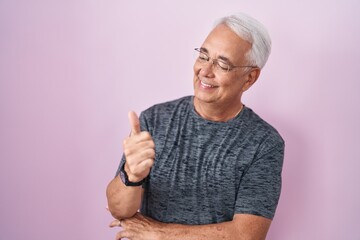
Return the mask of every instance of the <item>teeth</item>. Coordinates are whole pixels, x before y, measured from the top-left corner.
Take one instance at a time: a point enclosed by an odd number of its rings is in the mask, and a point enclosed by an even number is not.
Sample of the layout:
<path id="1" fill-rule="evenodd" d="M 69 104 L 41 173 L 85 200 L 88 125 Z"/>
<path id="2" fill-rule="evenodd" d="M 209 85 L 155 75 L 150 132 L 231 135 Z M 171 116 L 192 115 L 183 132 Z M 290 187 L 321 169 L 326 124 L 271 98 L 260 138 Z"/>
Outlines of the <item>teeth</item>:
<path id="1" fill-rule="evenodd" d="M 215 86 L 207 84 L 202 81 L 201 80 L 201 84 L 206 87 L 212 88 Z"/>

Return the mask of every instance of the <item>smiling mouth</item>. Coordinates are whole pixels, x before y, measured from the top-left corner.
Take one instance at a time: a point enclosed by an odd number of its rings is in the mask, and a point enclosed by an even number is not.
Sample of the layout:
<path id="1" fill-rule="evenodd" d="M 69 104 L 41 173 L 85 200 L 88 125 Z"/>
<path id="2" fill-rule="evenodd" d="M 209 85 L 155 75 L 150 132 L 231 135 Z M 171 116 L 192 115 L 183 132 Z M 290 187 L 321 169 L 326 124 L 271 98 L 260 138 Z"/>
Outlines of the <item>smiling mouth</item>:
<path id="1" fill-rule="evenodd" d="M 216 86 L 204 83 L 204 82 L 200 80 L 200 84 L 204 87 L 209 88 L 215 88 Z"/>

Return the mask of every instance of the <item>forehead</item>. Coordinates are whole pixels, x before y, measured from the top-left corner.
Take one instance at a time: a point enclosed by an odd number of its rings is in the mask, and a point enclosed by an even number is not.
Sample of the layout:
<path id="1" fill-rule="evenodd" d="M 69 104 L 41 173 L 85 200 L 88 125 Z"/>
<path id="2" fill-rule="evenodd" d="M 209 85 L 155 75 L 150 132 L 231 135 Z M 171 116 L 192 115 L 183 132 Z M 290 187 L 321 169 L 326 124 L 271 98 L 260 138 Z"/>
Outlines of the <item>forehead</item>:
<path id="1" fill-rule="evenodd" d="M 247 51 L 251 48 L 251 44 L 247 41 L 238 36 L 237 34 L 228 27 L 226 25 L 220 24 L 211 31 L 207 37 L 202 45 L 202 47 L 207 49 L 209 53 L 214 56 L 223 56 L 235 61 L 242 59 Z"/>

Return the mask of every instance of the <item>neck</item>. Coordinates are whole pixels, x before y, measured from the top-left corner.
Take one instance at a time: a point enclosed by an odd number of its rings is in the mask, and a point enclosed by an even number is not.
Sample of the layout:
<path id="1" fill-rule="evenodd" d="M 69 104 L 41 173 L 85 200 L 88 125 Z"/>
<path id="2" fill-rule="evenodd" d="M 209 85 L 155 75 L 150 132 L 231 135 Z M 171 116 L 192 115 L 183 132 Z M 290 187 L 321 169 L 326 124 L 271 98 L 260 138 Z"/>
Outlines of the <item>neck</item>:
<path id="1" fill-rule="evenodd" d="M 212 121 L 219 122 L 225 122 L 230 120 L 234 118 L 240 113 L 243 108 L 243 105 L 240 101 L 234 104 L 229 105 L 225 106 L 221 105 L 221 106 L 215 104 L 209 103 L 200 103 L 195 97 L 194 100 L 194 106 L 195 110 L 199 115 L 205 119 Z"/>

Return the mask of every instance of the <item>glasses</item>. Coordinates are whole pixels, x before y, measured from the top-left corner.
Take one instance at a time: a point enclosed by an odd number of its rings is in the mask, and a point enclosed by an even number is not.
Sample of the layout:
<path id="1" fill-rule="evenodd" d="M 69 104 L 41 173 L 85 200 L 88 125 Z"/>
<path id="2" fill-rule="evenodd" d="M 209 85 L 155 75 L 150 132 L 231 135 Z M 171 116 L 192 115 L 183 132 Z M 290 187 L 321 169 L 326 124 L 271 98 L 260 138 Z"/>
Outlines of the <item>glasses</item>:
<path id="1" fill-rule="evenodd" d="M 254 66 L 234 66 L 229 63 L 226 62 L 221 59 L 213 59 L 208 56 L 201 48 L 196 48 L 194 49 L 198 55 L 196 55 L 196 61 L 201 64 L 203 65 L 207 63 L 211 63 L 214 67 L 214 69 L 226 73 L 234 69 L 235 68 L 244 68 L 248 67 L 253 68 L 257 68 Z"/>

